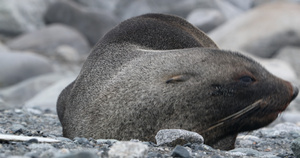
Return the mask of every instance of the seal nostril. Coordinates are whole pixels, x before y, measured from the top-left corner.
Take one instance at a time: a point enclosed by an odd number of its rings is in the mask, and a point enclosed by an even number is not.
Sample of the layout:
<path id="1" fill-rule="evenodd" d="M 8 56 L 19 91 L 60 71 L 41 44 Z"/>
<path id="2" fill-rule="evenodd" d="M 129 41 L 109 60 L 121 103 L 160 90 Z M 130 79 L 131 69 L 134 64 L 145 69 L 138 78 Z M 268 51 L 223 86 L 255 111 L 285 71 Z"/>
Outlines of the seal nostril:
<path id="1" fill-rule="evenodd" d="M 293 86 L 293 94 L 291 100 L 294 100 L 297 96 L 299 91 L 297 87 Z"/>

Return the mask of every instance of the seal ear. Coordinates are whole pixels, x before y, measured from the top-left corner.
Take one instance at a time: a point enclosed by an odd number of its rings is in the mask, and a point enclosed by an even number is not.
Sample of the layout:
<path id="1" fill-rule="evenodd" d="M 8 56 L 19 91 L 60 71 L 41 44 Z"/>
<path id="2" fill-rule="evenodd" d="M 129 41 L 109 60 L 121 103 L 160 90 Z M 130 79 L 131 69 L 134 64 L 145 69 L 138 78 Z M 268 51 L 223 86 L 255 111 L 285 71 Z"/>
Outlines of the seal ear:
<path id="1" fill-rule="evenodd" d="M 166 79 L 166 83 L 171 83 L 182 82 L 186 81 L 191 77 L 188 75 L 182 74 L 184 75 L 177 75 L 173 76 L 167 80 Z"/>

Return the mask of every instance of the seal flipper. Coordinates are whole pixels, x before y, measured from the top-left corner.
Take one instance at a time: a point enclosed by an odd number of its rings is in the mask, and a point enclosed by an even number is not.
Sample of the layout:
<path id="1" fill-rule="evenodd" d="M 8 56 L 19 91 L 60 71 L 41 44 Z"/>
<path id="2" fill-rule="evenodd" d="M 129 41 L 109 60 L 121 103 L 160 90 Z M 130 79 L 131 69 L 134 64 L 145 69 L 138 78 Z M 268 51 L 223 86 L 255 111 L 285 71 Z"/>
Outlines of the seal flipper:
<path id="1" fill-rule="evenodd" d="M 236 138 L 238 134 L 231 134 L 233 135 L 229 135 L 221 139 L 220 139 L 211 146 L 216 149 L 229 150 L 233 149 L 235 145 L 234 146 L 236 139 Z"/>

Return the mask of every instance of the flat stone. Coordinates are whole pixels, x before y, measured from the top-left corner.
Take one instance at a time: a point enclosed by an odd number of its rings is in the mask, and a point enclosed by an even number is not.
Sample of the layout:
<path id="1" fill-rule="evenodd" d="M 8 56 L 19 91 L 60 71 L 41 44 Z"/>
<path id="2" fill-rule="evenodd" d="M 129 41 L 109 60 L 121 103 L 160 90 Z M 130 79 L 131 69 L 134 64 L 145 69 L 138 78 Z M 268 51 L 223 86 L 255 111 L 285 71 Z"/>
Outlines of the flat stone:
<path id="1" fill-rule="evenodd" d="M 240 153 L 244 153 L 246 157 L 247 156 L 259 157 L 259 154 L 260 156 L 259 152 L 253 149 L 249 148 L 236 148 L 232 150 L 230 150 L 230 153 L 234 153 L 235 152 Z"/>
<path id="2" fill-rule="evenodd" d="M 203 137 L 200 135 L 198 133 L 180 129 L 165 129 L 158 131 L 158 132 L 155 137 L 158 146 L 159 145 L 166 145 L 170 146 L 183 145 L 187 143 L 195 143 L 202 144 L 204 141 Z"/>
<path id="3" fill-rule="evenodd" d="M 83 55 L 87 56 L 90 50 L 90 47 L 88 42 L 84 36 L 79 32 L 75 29 L 66 25 L 60 24 L 53 24 L 38 30 L 18 36 L 18 37 L 11 40 L 7 42 L 7 46 L 11 49 L 16 50 L 27 51 L 31 51 L 36 52 L 43 55 L 53 57 L 55 56 L 55 50 L 59 47 L 63 45 L 65 45 L 71 47 L 76 50 L 79 54 L 79 55 Z"/>
<path id="4" fill-rule="evenodd" d="M 21 141 L 23 142 L 28 141 L 32 139 L 36 139 L 39 141 L 37 142 L 50 143 L 55 143 L 60 142 L 59 140 L 51 139 L 52 138 L 37 137 L 21 136 L 16 135 L 0 134 L 0 140 L 5 141 Z"/>
<path id="5" fill-rule="evenodd" d="M 185 147 L 178 145 L 173 149 L 173 150 L 171 154 L 171 156 L 176 157 L 185 158 L 189 158 L 190 156 L 190 154 L 186 148 L 185 150 Z"/>
<path id="6" fill-rule="evenodd" d="M 36 107 L 40 108 L 44 110 L 48 109 L 54 112 L 56 112 L 56 102 L 61 91 L 77 77 L 74 76 L 72 76 L 58 81 L 50 86 L 46 88 L 42 91 L 38 93 L 33 97 L 25 102 L 25 107 L 30 108 Z"/>
<path id="7" fill-rule="evenodd" d="M 93 152 L 86 151 L 82 151 L 80 152 L 76 152 L 60 156 L 56 157 L 59 158 L 98 158 L 98 156 Z"/>
<path id="8" fill-rule="evenodd" d="M 300 47 L 290 46 L 286 46 L 288 47 L 284 47 L 278 51 L 274 58 L 282 60 L 289 63 L 295 70 L 297 74 L 297 75 L 300 79 L 300 61 L 299 63 L 300 55 Z"/>
<path id="9" fill-rule="evenodd" d="M 269 58 L 273 57 L 277 51 L 286 46 L 289 45 L 299 46 L 300 40 L 300 20 L 299 16 L 300 12 L 300 5 L 295 5 L 294 3 L 284 2 L 278 2 L 276 3 L 271 3 L 257 7 L 231 20 L 210 32 L 209 37 L 218 45 L 220 49 L 226 49 L 238 51 L 242 51 L 247 52 L 260 57 Z"/>
<path id="10" fill-rule="evenodd" d="M 58 1 L 51 5 L 48 9 L 45 14 L 44 18 L 47 24 L 58 23 L 64 24 L 73 27 L 83 34 L 87 39 L 91 45 L 96 44 L 99 39 L 113 27 L 119 22 L 114 15 L 110 13 L 104 12 L 98 10 L 90 9 L 72 1 Z"/>
<path id="11" fill-rule="evenodd" d="M 0 59 L 0 87 L 7 87 L 29 78 L 47 73 L 49 73 L 53 71 L 53 67 L 48 59 L 42 56 L 35 54 L 31 52 L 18 52 L 7 50 L 9 51 L 1 51 L 0 54 L 1 58 Z"/>
<path id="12" fill-rule="evenodd" d="M 52 84 L 66 77 L 66 76 L 63 75 L 59 73 L 51 73 L 42 75 L 30 78 L 18 83 L 11 86 L 0 89 L 0 95 L 7 104 L 11 104 L 12 107 L 17 107 L 21 105 L 26 101 L 35 96 L 36 94 L 50 86 Z"/>
<path id="13" fill-rule="evenodd" d="M 51 3 L 54 0 L 21 0 L 23 1 L 17 0 L 1 0 L 0 3 L 0 10 L 1 14 L 0 19 L 0 33 L 8 35 L 12 35 L 12 36 L 21 34 L 21 33 L 33 31 L 44 26 L 43 17 L 44 12 L 45 13 L 46 9 Z"/>

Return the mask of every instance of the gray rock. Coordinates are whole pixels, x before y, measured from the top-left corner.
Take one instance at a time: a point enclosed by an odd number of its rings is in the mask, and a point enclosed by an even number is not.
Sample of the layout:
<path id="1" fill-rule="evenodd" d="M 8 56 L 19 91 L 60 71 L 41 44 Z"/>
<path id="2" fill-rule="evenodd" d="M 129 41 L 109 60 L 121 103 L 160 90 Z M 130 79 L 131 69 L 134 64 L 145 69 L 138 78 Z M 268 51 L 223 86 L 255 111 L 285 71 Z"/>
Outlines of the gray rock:
<path id="1" fill-rule="evenodd" d="M 277 54 L 276 53 L 275 58 L 288 62 L 295 70 L 295 71 L 299 79 L 300 77 L 300 61 L 299 63 L 300 55 L 300 47 L 286 46 L 288 47 L 285 47 L 279 50 Z"/>
<path id="2" fill-rule="evenodd" d="M 247 132 L 246 135 L 242 133 L 243 134 L 239 134 L 237 138 L 237 139 L 242 147 L 247 146 L 252 146 L 254 144 L 260 143 L 261 141 L 262 140 L 258 137 L 250 135 L 247 135 Z"/>
<path id="3" fill-rule="evenodd" d="M 284 61 L 277 59 L 269 59 L 259 58 L 255 58 L 257 62 L 258 61 L 261 64 L 270 72 L 274 75 L 291 82 L 292 83 L 297 83 L 298 81 L 298 79 L 295 71 L 292 66 L 288 63 Z"/>
<path id="4" fill-rule="evenodd" d="M 225 23 L 225 18 L 221 13 L 221 12 L 215 9 L 195 9 L 197 10 L 193 10 L 187 17 L 187 21 L 194 25 L 200 29 L 205 32 L 208 32 L 212 30 L 223 23 L 224 21 Z"/>
<path id="5" fill-rule="evenodd" d="M 27 130 L 23 125 L 19 124 L 13 124 L 10 129 L 12 129 L 10 130 L 14 133 L 17 133 L 19 131 L 23 131 Z M 9 136 L 9 135 L 8 134 L 8 136 Z"/>
<path id="6" fill-rule="evenodd" d="M 54 56 L 55 51 L 59 46 L 66 45 L 71 47 L 78 51 L 78 53 L 79 53 L 86 56 L 89 52 L 90 51 L 90 47 L 88 42 L 83 35 L 76 30 L 72 28 L 65 25 L 58 24 L 54 24 L 49 26 L 48 26 L 37 31 L 32 32 L 30 33 L 24 34 L 8 42 L 7 45 L 9 48 L 17 50 L 38 52 L 39 53 L 48 56 Z"/>
<path id="7" fill-rule="evenodd" d="M 35 144 L 30 144 L 28 147 L 29 149 L 34 150 L 39 150 L 40 149 L 45 150 L 54 149 L 54 147 L 50 144 L 37 144 L 33 143 Z"/>
<path id="8" fill-rule="evenodd" d="M 0 87 L 6 87 L 17 83 L 28 78 L 40 75 L 54 71 L 53 70 L 49 60 L 39 55 L 28 52 L 17 52 L 5 51 L 1 51 L 0 54 L 1 58 L 0 59 Z"/>
<path id="9" fill-rule="evenodd" d="M 298 138 L 292 142 L 291 148 L 296 157 L 299 158 L 300 156 L 300 138 Z"/>
<path id="10" fill-rule="evenodd" d="M 46 9 L 50 3 L 54 1 L 55 0 L 21 0 L 23 1 L 17 0 L 1 0 L 0 3 L 0 10 L 1 14 L 0 19 L 0 33 L 2 33 L 8 35 L 17 35 L 22 33 L 31 31 L 35 30 L 44 26 L 43 17 L 43 15 L 46 10 Z"/>
<path id="11" fill-rule="evenodd" d="M 119 140 L 113 139 L 97 139 L 96 142 L 98 144 L 106 144 L 104 143 L 111 144 L 116 142 Z"/>
<path id="12" fill-rule="evenodd" d="M 202 136 L 195 132 L 188 131 L 180 129 L 165 129 L 158 131 L 158 132 L 155 137 L 158 146 L 159 145 L 166 145 L 175 146 L 178 145 L 176 144 L 183 145 L 187 143 L 195 143 L 202 144 L 204 141 Z"/>
<path id="13" fill-rule="evenodd" d="M 272 128 L 279 131 L 290 132 L 299 132 L 300 130 L 300 126 L 295 125 L 297 124 L 287 122 L 286 123 L 282 123 L 277 125 Z"/>
<path id="14" fill-rule="evenodd" d="M 7 49 L 6 45 L 4 45 L 0 40 L 0 51 L 8 51 L 8 47 Z"/>
<path id="15" fill-rule="evenodd" d="M 233 153 L 234 156 L 234 152 L 243 153 L 245 154 L 245 156 L 259 157 L 260 156 L 259 152 L 253 149 L 249 148 L 236 148 L 232 150 L 231 149 L 230 153 Z"/>
<path id="16" fill-rule="evenodd" d="M 300 105 L 299 107 L 300 103 L 300 96 L 298 95 L 292 103 L 291 102 L 287 109 L 289 111 L 293 111 L 299 113 L 300 111 Z M 297 85 L 299 86 L 297 87 L 300 87 L 299 85 L 299 81 Z"/>
<path id="17" fill-rule="evenodd" d="M 149 6 L 147 1 L 145 0 L 120 0 L 117 4 L 116 6 L 115 13 L 122 21 L 130 18 L 136 16 L 147 13 L 149 13 L 153 12 L 152 8 Z"/>
<path id="18" fill-rule="evenodd" d="M 62 90 L 76 78 L 77 77 L 73 76 L 61 80 L 48 87 L 39 93 L 29 100 L 25 102 L 25 107 L 30 108 L 37 107 L 44 110 L 48 109 L 49 110 L 56 112 L 56 102 L 58 98 L 58 97 Z"/>
<path id="19" fill-rule="evenodd" d="M 110 13 L 113 13 L 114 9 L 115 9 L 116 5 L 119 0 L 108 0 L 110 1 L 104 0 L 73 0 L 74 2 L 78 2 L 77 3 L 87 7 L 91 9 L 98 10 L 103 10 Z"/>
<path id="20" fill-rule="evenodd" d="M 98 156 L 93 152 L 85 151 L 81 151 L 83 152 L 77 152 L 64 155 L 56 157 L 57 158 L 98 158 Z"/>
<path id="21" fill-rule="evenodd" d="M 295 124 L 300 123 L 300 114 L 299 110 L 298 112 L 293 111 L 295 112 L 292 111 L 290 112 L 285 111 L 287 112 L 282 113 L 281 115 L 277 120 L 280 122 L 288 122 L 293 123 Z"/>
<path id="22" fill-rule="evenodd" d="M 84 144 L 89 144 L 89 142 L 87 138 L 85 138 L 75 137 L 74 140 L 75 143 Z"/>
<path id="23" fill-rule="evenodd" d="M 226 0 L 229 2 L 240 9 L 245 11 L 250 9 L 252 8 L 254 4 L 254 0 L 242 0 L 244 1 L 238 0 Z"/>
<path id="24" fill-rule="evenodd" d="M 276 125 L 272 128 L 262 128 L 256 131 L 253 131 L 254 135 L 259 135 L 264 138 L 280 138 L 291 133 L 296 133 L 300 131 L 300 127 L 293 123 L 285 122 L 286 123 L 281 123 Z"/>
<path id="25" fill-rule="evenodd" d="M 227 1 L 221 0 L 215 0 L 216 4 L 219 9 L 225 16 L 228 20 L 230 20 L 237 16 L 241 15 L 243 12 L 243 11 Z"/>
<path id="26" fill-rule="evenodd" d="M 277 51 L 285 46 L 290 45 L 300 45 L 300 28 L 297 26 L 300 26 L 300 20 L 299 16 L 300 12 L 300 5 L 296 5 L 292 3 L 285 3 L 272 3 L 258 7 L 232 20 L 212 31 L 209 35 L 216 43 L 222 49 L 226 49 L 242 51 L 246 52 L 262 57 L 272 57 Z"/>
<path id="27" fill-rule="evenodd" d="M 109 13 L 92 10 L 79 5 L 77 3 L 70 1 L 58 1 L 49 7 L 45 15 L 45 19 L 46 23 L 62 23 L 73 27 L 80 31 L 83 35 L 85 35 L 91 45 L 93 45 L 108 31 L 114 26 L 118 23 L 117 22 L 116 17 Z M 65 16 L 60 16 L 63 15 Z"/>
<path id="28" fill-rule="evenodd" d="M 147 154 L 148 150 L 148 146 L 140 142 L 122 141 L 118 141 L 111 147 L 108 153 L 109 157 L 115 158 L 122 157 L 141 157 L 145 157 Z"/>
<path id="29" fill-rule="evenodd" d="M 185 18 L 191 11 L 192 10 L 200 8 L 216 8 L 215 5 L 214 1 L 200 0 L 165 0 L 161 1 L 153 0 L 121 0 L 117 3 L 116 7 L 115 12 L 117 16 L 121 18 L 121 20 L 123 20 L 136 16 L 147 13 L 155 12 L 158 13 L 165 13 L 179 16 Z"/>
<path id="30" fill-rule="evenodd" d="M 39 92 L 43 90 L 47 87 L 59 80 L 65 77 L 66 76 L 58 73 L 49 73 L 51 74 L 47 74 L 34 77 L 25 80 L 21 82 L 6 88 L 0 89 L 0 95 L 5 102 L 11 104 L 12 107 L 18 107 L 22 105 L 25 101 L 31 98 Z"/>
<path id="31" fill-rule="evenodd" d="M 87 58 L 85 57 L 83 57 L 81 58 L 77 50 L 74 49 L 74 48 L 67 45 L 62 45 L 58 47 L 57 48 L 55 52 L 56 52 L 56 57 L 57 55 L 58 60 L 60 60 L 64 62 L 71 63 L 75 63 L 75 64 L 80 62 L 81 61 L 85 61 L 83 60 Z"/>
<path id="32" fill-rule="evenodd" d="M 280 2 L 284 1 L 289 2 L 294 2 L 299 3 L 300 1 L 298 0 L 254 0 L 253 3 L 253 7 L 258 7 L 262 5 L 265 5 L 269 3 Z"/>
<path id="33" fill-rule="evenodd" d="M 173 149 L 173 150 L 171 154 L 171 156 L 176 157 L 184 158 L 188 158 L 191 157 L 190 154 L 186 148 L 185 150 L 185 147 L 178 145 Z"/>

